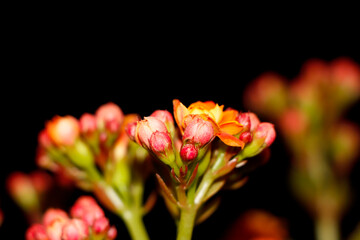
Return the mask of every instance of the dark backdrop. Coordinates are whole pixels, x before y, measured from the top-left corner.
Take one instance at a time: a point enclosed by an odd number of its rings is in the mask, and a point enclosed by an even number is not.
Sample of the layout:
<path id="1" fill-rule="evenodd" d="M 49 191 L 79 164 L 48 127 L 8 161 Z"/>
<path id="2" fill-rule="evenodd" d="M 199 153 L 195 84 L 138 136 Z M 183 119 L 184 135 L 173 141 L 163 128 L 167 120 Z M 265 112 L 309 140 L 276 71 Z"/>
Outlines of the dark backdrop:
<path id="1" fill-rule="evenodd" d="M 242 104 L 242 93 L 246 85 L 264 71 L 275 71 L 291 79 L 297 75 L 303 62 L 311 58 L 318 58 L 329 61 L 340 56 L 348 56 L 360 63 L 359 49 L 357 39 L 349 37 L 339 43 L 330 36 L 349 36 L 340 26 L 320 37 L 299 30 L 292 34 L 283 31 L 261 30 L 255 35 L 247 33 L 240 37 L 230 34 L 223 34 L 214 38 L 215 34 L 209 33 L 201 37 L 194 33 L 187 35 L 174 34 L 163 38 L 150 31 L 138 36 L 128 35 L 120 37 L 105 33 L 96 36 L 89 32 L 83 35 L 75 30 L 65 36 L 63 31 L 51 31 L 47 34 L 25 27 L 17 35 L 8 37 L 9 42 L 6 48 L 4 84 L 1 88 L 2 134 L 3 139 L 0 177 L 1 189 L 0 205 L 5 214 L 5 222 L 0 231 L 0 237 L 12 235 L 14 239 L 22 239 L 27 225 L 21 212 L 9 198 L 4 188 L 5 179 L 10 172 L 17 170 L 28 172 L 37 168 L 34 162 L 37 134 L 44 126 L 44 122 L 56 115 L 71 115 L 78 117 L 85 112 L 94 112 L 98 106 L 110 101 L 117 103 L 125 113 L 137 112 L 142 116 L 150 115 L 155 109 L 165 109 L 172 110 L 172 99 L 178 98 L 186 105 L 198 100 L 211 100 L 241 110 L 246 110 Z M 287 178 L 290 158 L 284 148 L 283 140 L 279 136 L 272 146 L 272 156 L 269 163 L 252 173 L 249 181 L 245 187 L 234 192 L 224 192 L 222 205 L 213 216 L 195 229 L 194 239 L 220 239 L 234 220 L 244 211 L 251 208 L 263 209 L 287 220 L 291 236 L 295 239 L 313 239 L 312 221 L 309 216 L 296 201 L 289 190 Z M 152 212 L 144 218 L 152 239 L 175 239 L 175 227 L 160 198 Z M 354 229 L 359 215 L 359 179 L 360 169 L 358 161 L 351 176 L 356 201 L 351 206 L 342 223 L 344 236 Z M 347 114 L 348 118 L 360 124 L 358 103 Z M 118 224 L 119 236 L 126 236 L 126 230 L 120 220 L 110 214 L 112 222 Z M 81 192 L 67 197 L 69 206 Z"/>

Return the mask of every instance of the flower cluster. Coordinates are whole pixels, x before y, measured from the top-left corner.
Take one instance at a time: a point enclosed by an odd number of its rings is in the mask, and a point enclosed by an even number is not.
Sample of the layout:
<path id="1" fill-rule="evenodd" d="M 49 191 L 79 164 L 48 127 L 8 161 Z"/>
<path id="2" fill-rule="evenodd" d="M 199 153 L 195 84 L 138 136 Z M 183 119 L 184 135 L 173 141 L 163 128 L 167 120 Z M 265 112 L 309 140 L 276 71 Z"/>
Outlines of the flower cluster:
<path id="1" fill-rule="evenodd" d="M 299 76 L 293 81 L 289 83 L 281 76 L 269 73 L 261 76 L 252 83 L 245 92 L 245 103 L 249 108 L 266 116 L 278 125 L 280 130 L 293 154 L 293 166 L 291 170 L 291 181 L 296 194 L 316 220 L 319 227 L 329 222 L 335 222 L 330 231 L 335 238 L 340 234 L 337 232 L 338 224 L 349 200 L 349 188 L 348 177 L 356 159 L 359 155 L 360 135 L 360 128 L 355 124 L 342 119 L 342 115 L 348 107 L 360 98 L 360 66 L 348 59 L 341 58 L 328 63 L 318 60 L 311 60 L 305 63 Z M 327 233 L 321 234 L 326 231 L 318 231 L 318 239 L 329 239 Z"/>
<path id="2" fill-rule="evenodd" d="M 117 231 L 114 226 L 111 226 L 103 211 L 93 198 L 88 196 L 82 196 L 74 204 L 70 211 L 70 217 L 64 210 L 51 208 L 46 211 L 42 220 L 42 224 L 36 223 L 29 227 L 26 233 L 26 240 L 77 240 L 100 239 L 107 240 L 116 239 Z"/>
<path id="3" fill-rule="evenodd" d="M 246 165 L 247 159 L 259 154 L 266 148 L 271 145 L 275 138 L 275 132 L 273 124 L 265 122 L 261 122 L 255 114 L 250 112 L 242 112 L 232 109 L 224 110 L 224 106 L 210 101 L 204 102 L 196 102 L 186 107 L 176 98 L 173 102 L 174 110 L 174 118 L 167 110 L 157 110 L 142 120 L 127 126 L 127 132 L 130 138 L 147 150 L 151 155 L 160 160 L 163 164 L 156 164 L 166 170 L 158 170 L 156 175 L 168 208 L 175 218 L 180 218 L 179 222 L 190 221 L 190 225 L 205 220 L 216 208 L 218 202 L 213 202 L 208 206 L 204 206 L 205 202 L 226 185 L 233 188 L 242 186 L 244 182 L 244 174 L 240 171 L 235 171 Z M 192 218 L 186 220 L 182 214 L 191 208 L 193 213 Z M 178 235 L 183 235 L 182 231 L 192 231 L 191 229 L 183 230 L 179 226 Z M 176 121 L 178 128 L 174 127 Z"/>

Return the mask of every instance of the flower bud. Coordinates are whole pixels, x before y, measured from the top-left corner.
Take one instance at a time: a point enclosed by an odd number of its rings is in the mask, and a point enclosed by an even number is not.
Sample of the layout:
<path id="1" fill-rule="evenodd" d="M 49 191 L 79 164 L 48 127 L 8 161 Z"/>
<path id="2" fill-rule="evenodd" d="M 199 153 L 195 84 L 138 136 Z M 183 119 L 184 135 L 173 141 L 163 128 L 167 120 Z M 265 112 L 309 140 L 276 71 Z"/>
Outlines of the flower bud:
<path id="1" fill-rule="evenodd" d="M 26 240 L 48 240 L 48 238 L 45 227 L 41 224 L 39 224 L 37 223 L 30 226 L 27 230 L 25 236 Z"/>
<path id="2" fill-rule="evenodd" d="M 67 148 L 66 151 L 67 154 L 70 158 L 73 163 L 79 167 L 84 168 L 88 168 L 93 166 L 94 164 L 94 156 L 90 148 L 83 140 L 79 139 L 73 144 L 75 145 L 72 146 Z"/>
<path id="3" fill-rule="evenodd" d="M 276 135 L 273 124 L 265 122 L 261 122 L 263 123 L 260 123 L 253 135 L 253 139 L 252 139 L 251 143 L 247 144 L 244 149 L 240 152 L 238 156 L 239 160 L 246 159 L 244 158 L 252 157 L 260 153 L 265 148 L 270 146 L 275 139 Z"/>
<path id="4" fill-rule="evenodd" d="M 248 143 L 252 141 L 252 137 L 251 133 L 247 131 L 248 132 L 245 132 L 241 133 L 239 139 L 243 141 L 244 143 Z"/>
<path id="5" fill-rule="evenodd" d="M 186 144 L 184 145 L 183 145 L 180 151 L 180 155 L 183 161 L 188 162 L 193 161 L 198 155 L 198 150 L 196 146 L 192 144 Z"/>
<path id="6" fill-rule="evenodd" d="M 96 219 L 94 222 L 94 223 L 92 227 L 95 233 L 97 234 L 104 233 L 108 230 L 110 226 L 109 224 L 109 220 L 105 217 L 103 217 Z"/>
<path id="7" fill-rule="evenodd" d="M 92 226 L 95 220 L 97 219 L 105 216 L 103 211 L 93 198 L 89 196 L 82 196 L 76 201 L 70 211 L 71 216 L 73 217 L 82 219 L 84 222 L 90 226 Z"/>
<path id="8" fill-rule="evenodd" d="M 50 208 L 44 214 L 43 219 L 43 223 L 45 227 L 47 227 L 53 223 L 55 221 L 66 222 L 70 219 L 69 218 L 67 214 L 67 213 L 60 209 Z"/>
<path id="9" fill-rule="evenodd" d="M 26 211 L 30 211 L 36 209 L 38 209 L 39 205 L 39 199 L 35 188 L 29 176 L 23 173 L 19 172 L 13 172 L 15 173 L 11 173 L 6 182 L 7 188 L 11 196 L 18 205 Z"/>
<path id="10" fill-rule="evenodd" d="M 182 138 L 184 143 L 185 142 L 190 142 L 199 146 L 199 147 L 203 147 L 204 146 L 213 140 L 215 136 L 214 130 L 212 125 L 211 122 L 205 120 L 198 116 L 196 116 L 189 121 L 188 121 Z"/>
<path id="11" fill-rule="evenodd" d="M 107 234 L 107 238 L 110 240 L 115 239 L 117 235 L 117 229 L 113 226 L 111 226 L 108 231 Z"/>
<path id="12" fill-rule="evenodd" d="M 76 139 L 78 139 L 79 135 L 79 125 L 78 120 L 71 116 L 59 117 L 61 116 L 55 116 L 51 121 L 47 122 L 46 126 L 46 130 L 50 138 L 56 145 L 61 146 L 70 146 L 74 144 Z"/>
<path id="13" fill-rule="evenodd" d="M 168 133 L 168 131 L 164 123 L 158 119 L 154 117 L 145 117 L 144 120 L 138 122 L 137 125 L 135 137 L 136 142 L 144 147 L 144 148 L 151 149 L 150 143 L 150 139 L 152 135 L 155 131 L 161 132 Z"/>
<path id="14" fill-rule="evenodd" d="M 46 149 L 53 146 L 52 140 L 51 139 L 47 131 L 45 129 L 41 131 L 40 132 L 38 135 L 38 142 L 41 147 Z"/>
<path id="15" fill-rule="evenodd" d="M 241 113 L 237 116 L 236 121 L 238 121 L 243 127 L 242 132 L 245 132 L 250 131 L 251 123 L 250 118 L 250 114 L 248 113 Z"/>
<path id="16" fill-rule="evenodd" d="M 260 123 L 260 121 L 256 114 L 251 112 L 248 113 L 250 120 L 250 132 L 254 132 L 258 127 Z"/>
<path id="17" fill-rule="evenodd" d="M 132 141 L 135 141 L 135 135 L 137 126 L 137 122 L 133 122 L 128 124 L 127 125 L 125 128 L 125 130 L 127 134 Z"/>
<path id="18" fill-rule="evenodd" d="M 165 124 L 168 130 L 171 134 L 171 136 L 174 136 L 175 132 L 174 120 L 170 112 L 166 110 L 156 110 L 149 116 L 154 117 L 155 117 L 161 121 Z"/>
<path id="19" fill-rule="evenodd" d="M 106 129 L 112 133 L 113 133 L 117 132 L 120 128 L 120 126 L 123 121 L 124 117 L 124 115 L 120 107 L 113 103 L 108 103 L 99 107 L 96 112 L 95 115 L 96 120 L 98 128 L 102 130 Z"/>
<path id="20" fill-rule="evenodd" d="M 97 129 L 97 125 L 95 116 L 91 114 L 87 113 L 86 113 L 81 116 L 79 121 L 80 131 L 83 134 L 87 136 L 92 135 Z"/>
<path id="21" fill-rule="evenodd" d="M 162 132 L 156 131 L 151 135 L 150 142 L 150 150 L 161 160 L 165 163 L 169 164 L 169 163 L 174 161 L 175 157 L 172 146 L 172 142 L 168 132 Z"/>
<path id="22" fill-rule="evenodd" d="M 63 228 L 62 229 L 61 239 L 66 240 L 79 240 L 86 239 L 89 235 L 89 231 L 88 227 L 84 221 L 80 219 L 71 219 L 71 220 L 64 224 Z"/>

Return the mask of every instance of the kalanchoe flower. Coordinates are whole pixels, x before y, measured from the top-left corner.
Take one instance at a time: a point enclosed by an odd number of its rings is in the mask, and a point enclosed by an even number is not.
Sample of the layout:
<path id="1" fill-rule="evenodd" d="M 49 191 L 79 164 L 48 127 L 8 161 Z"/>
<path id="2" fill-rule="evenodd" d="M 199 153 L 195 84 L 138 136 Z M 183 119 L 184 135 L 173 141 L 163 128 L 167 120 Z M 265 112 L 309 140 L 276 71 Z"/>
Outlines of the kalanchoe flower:
<path id="1" fill-rule="evenodd" d="M 83 134 L 87 136 L 92 135 L 97 129 L 97 124 L 95 116 L 91 114 L 87 113 L 86 113 L 81 116 L 79 121 L 80 131 Z"/>
<path id="2" fill-rule="evenodd" d="M 186 143 L 190 142 L 199 146 L 200 147 L 204 146 L 213 140 L 215 136 L 214 130 L 212 124 L 208 121 L 204 120 L 204 119 L 197 115 L 193 115 L 195 116 L 191 116 L 191 119 L 188 124 L 184 131 L 184 133 L 182 139 L 184 143 Z"/>
<path id="3" fill-rule="evenodd" d="M 50 138 L 56 145 L 61 146 L 70 146 L 74 144 L 76 139 L 79 137 L 79 125 L 78 120 L 71 116 L 59 117 L 61 116 L 55 116 L 51 121 L 47 122 L 46 126 L 46 130 Z"/>
<path id="4" fill-rule="evenodd" d="M 175 119 L 179 127 L 182 134 L 193 119 L 192 115 L 197 115 L 204 119 L 212 124 L 214 131 L 215 135 L 219 137 L 224 143 L 230 146 L 243 147 L 244 143 L 239 139 L 233 136 L 237 134 L 242 130 L 242 126 L 236 119 L 238 112 L 234 110 L 227 110 L 223 111 L 223 105 L 220 106 L 211 101 L 203 102 L 198 102 L 191 104 L 187 109 L 179 100 L 175 99 L 173 102 L 174 108 L 174 113 Z"/>
<path id="5" fill-rule="evenodd" d="M 145 117 L 144 120 L 140 121 L 137 123 L 137 127 L 135 137 L 136 142 L 144 147 L 144 148 L 151 149 L 150 143 L 150 139 L 153 133 L 157 132 L 168 133 L 168 131 L 165 125 L 162 121 L 157 118 L 153 117 Z"/>
<path id="6" fill-rule="evenodd" d="M 156 110 L 149 116 L 154 117 L 155 117 L 164 123 L 168 130 L 172 137 L 173 135 L 174 137 L 175 131 L 174 120 L 170 112 L 166 110 Z"/>
<path id="7" fill-rule="evenodd" d="M 184 160 L 185 162 L 189 162 L 195 159 L 198 155 L 198 149 L 195 145 L 191 144 L 186 144 L 184 145 L 183 145 L 180 151 L 180 155 L 183 161 Z"/>

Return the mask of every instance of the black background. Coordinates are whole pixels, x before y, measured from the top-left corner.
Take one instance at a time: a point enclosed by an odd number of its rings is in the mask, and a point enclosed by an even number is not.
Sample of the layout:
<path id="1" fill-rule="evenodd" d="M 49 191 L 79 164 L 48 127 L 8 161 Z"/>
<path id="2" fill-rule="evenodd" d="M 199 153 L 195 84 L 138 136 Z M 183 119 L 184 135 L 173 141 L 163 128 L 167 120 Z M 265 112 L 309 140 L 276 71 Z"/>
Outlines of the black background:
<path id="1" fill-rule="evenodd" d="M 5 179 L 10 172 L 17 170 L 27 172 L 37 169 L 34 162 L 37 134 L 44 126 L 45 121 L 56 115 L 71 115 L 78 117 L 85 112 L 95 112 L 98 106 L 110 101 L 118 104 L 125 113 L 138 113 L 142 116 L 147 116 L 157 109 L 167 109 L 172 112 L 172 99 L 177 98 L 187 105 L 198 100 L 211 100 L 239 110 L 246 110 L 242 104 L 242 94 L 245 86 L 260 74 L 267 71 L 274 71 L 290 79 L 295 78 L 306 59 L 317 58 L 329 61 L 342 56 L 347 56 L 360 63 L 358 40 L 353 34 L 359 29 L 325 22 L 312 26 L 314 31 L 309 33 L 308 26 L 287 26 L 280 29 L 270 23 L 245 30 L 246 24 L 226 28 L 221 25 L 208 26 L 196 25 L 190 30 L 168 26 L 163 28 L 144 23 L 139 24 L 134 27 L 120 26 L 110 27 L 105 24 L 68 24 L 64 26 L 60 23 L 38 26 L 38 22 L 21 21 L 6 36 L 3 82 L 1 89 L 2 143 L 1 172 L 0 176 L 1 192 L 0 205 L 5 214 L 5 222 L 0 230 L 1 238 L 22 239 L 27 225 L 21 212 L 9 198 L 4 187 Z M 223 202 L 215 214 L 204 223 L 195 228 L 194 239 L 220 239 L 235 220 L 244 211 L 251 208 L 264 209 L 286 220 L 292 237 L 296 239 L 313 239 L 312 220 L 291 194 L 288 183 L 289 155 L 284 149 L 283 139 L 279 135 L 272 147 L 272 157 L 268 163 L 251 174 L 249 182 L 241 189 L 234 192 L 223 192 Z M 145 223 L 152 239 L 174 239 L 176 229 L 160 198 L 152 212 L 145 217 Z M 343 235 L 347 236 L 354 228 L 359 218 L 360 188 L 359 184 L 360 164 L 359 160 L 351 175 L 355 201 L 351 204 L 342 222 Z M 126 229 L 120 220 L 108 213 L 112 223 L 116 224 L 122 240 L 128 238 Z M 360 124 L 358 102 L 345 115 L 349 119 Z M 67 196 L 66 202 L 70 205 L 82 192 Z"/>

